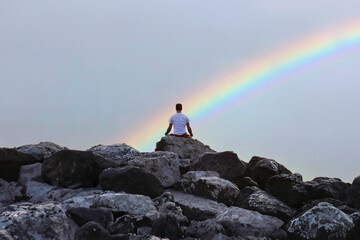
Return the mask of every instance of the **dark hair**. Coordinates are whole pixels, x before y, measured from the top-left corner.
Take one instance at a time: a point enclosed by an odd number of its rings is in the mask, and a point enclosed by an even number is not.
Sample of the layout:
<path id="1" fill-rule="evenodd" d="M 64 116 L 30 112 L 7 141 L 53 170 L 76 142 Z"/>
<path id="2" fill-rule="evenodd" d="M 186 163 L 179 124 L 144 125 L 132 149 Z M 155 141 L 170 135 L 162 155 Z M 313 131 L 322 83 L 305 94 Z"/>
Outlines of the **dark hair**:
<path id="1" fill-rule="evenodd" d="M 176 105 L 176 109 L 177 111 L 181 111 L 182 109 L 182 104 L 178 103 Z"/>

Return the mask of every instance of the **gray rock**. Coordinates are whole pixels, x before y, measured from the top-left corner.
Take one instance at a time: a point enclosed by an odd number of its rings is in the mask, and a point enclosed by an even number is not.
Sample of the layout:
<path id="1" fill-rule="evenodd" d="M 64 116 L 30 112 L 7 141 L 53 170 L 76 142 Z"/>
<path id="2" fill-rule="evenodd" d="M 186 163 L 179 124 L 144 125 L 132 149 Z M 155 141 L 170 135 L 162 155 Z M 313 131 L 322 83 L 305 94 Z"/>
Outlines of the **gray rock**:
<path id="1" fill-rule="evenodd" d="M 19 200 L 24 197 L 22 191 L 23 193 L 23 187 L 19 185 L 19 184 L 15 182 L 11 182 L 9 183 L 6 181 L 0 178 L 0 207 L 3 206 L 11 204 Z"/>
<path id="2" fill-rule="evenodd" d="M 299 217 L 290 221 L 287 227 L 287 231 L 295 237 L 300 237 L 307 240 L 314 239 L 332 239 L 341 240 L 346 239 L 347 235 L 354 226 L 352 218 L 335 207 L 328 203 L 323 202 L 314 207 L 303 214 Z"/>
<path id="3" fill-rule="evenodd" d="M 177 218 L 173 216 L 169 215 L 161 215 L 161 217 L 155 221 L 153 225 L 152 226 L 151 234 L 159 237 L 163 237 L 167 238 L 171 240 L 175 240 L 181 238 L 183 234 L 180 225 Z"/>
<path id="4" fill-rule="evenodd" d="M 222 225 L 218 224 L 214 219 L 208 219 L 204 221 L 191 221 L 191 222 L 189 226 L 186 230 L 185 232 L 186 236 L 202 239 L 206 240 L 209 239 L 214 239 L 214 237 L 221 233 L 221 234 L 225 234 L 226 232 Z"/>
<path id="5" fill-rule="evenodd" d="M 59 188 L 55 188 L 46 193 L 46 194 L 43 199 L 44 202 L 63 202 L 68 199 L 76 197 L 79 197 L 97 194 L 102 194 L 105 192 L 101 190 L 94 188 L 85 188 L 73 189 Z"/>
<path id="6" fill-rule="evenodd" d="M 103 145 L 98 145 L 94 146 L 87 150 L 96 154 L 100 155 L 105 158 L 112 160 L 120 164 L 120 165 L 125 164 L 130 160 L 140 155 L 139 151 L 123 143 L 124 144 Z"/>
<path id="7" fill-rule="evenodd" d="M 350 185 L 341 181 L 341 179 L 335 178 L 322 177 L 318 177 L 316 178 L 315 178 L 311 181 L 305 182 L 306 191 L 308 192 L 308 197 L 311 199 L 334 198 L 342 201 L 346 201 L 346 193 Z"/>
<path id="8" fill-rule="evenodd" d="M 24 203 L 19 205 L 11 205 L 2 210 L 0 214 L 0 229 L 6 229 L 9 234 L 16 240 L 29 240 L 33 239 L 50 240 L 72 240 L 78 227 L 72 220 L 67 217 L 64 209 L 58 204 L 49 203 L 47 204 L 28 204 Z"/>
<path id="9" fill-rule="evenodd" d="M 14 240 L 14 238 L 5 230 L 0 230 L 0 240 Z"/>
<path id="10" fill-rule="evenodd" d="M 203 144 L 199 141 L 195 139 L 189 138 L 184 138 L 172 136 L 164 136 L 166 137 L 162 137 L 160 141 L 156 143 L 156 147 L 155 151 L 164 151 L 177 153 L 180 159 L 195 159 L 200 155 L 207 152 L 216 152 L 213 150 L 208 146 Z"/>
<path id="11" fill-rule="evenodd" d="M 253 180 L 249 177 L 245 177 L 237 181 L 234 181 L 234 182 L 238 187 L 241 191 L 242 188 L 255 186 L 258 187 L 259 187 L 258 183 Z"/>
<path id="12" fill-rule="evenodd" d="M 41 183 L 42 177 L 41 173 L 42 167 L 42 163 L 35 163 L 33 164 L 21 166 L 19 173 L 18 183 L 23 186 L 27 186 L 27 182 L 34 181 L 40 181 Z"/>
<path id="13" fill-rule="evenodd" d="M 211 171 L 190 171 L 185 174 L 182 177 L 179 183 L 183 191 L 187 193 L 193 193 L 196 191 L 195 184 L 200 178 L 205 177 L 219 177 L 219 175 L 217 172 Z"/>
<path id="14" fill-rule="evenodd" d="M 175 199 L 175 203 L 181 207 L 185 216 L 190 220 L 202 221 L 210 218 L 214 218 L 218 213 L 223 211 L 226 209 L 226 205 L 217 202 L 212 200 L 203 198 L 177 191 L 171 190 L 170 192 L 172 193 Z"/>
<path id="15" fill-rule="evenodd" d="M 174 202 L 174 197 L 171 192 L 165 192 L 160 196 L 158 197 L 153 199 L 153 202 L 156 207 L 157 208 L 158 208 L 162 205 L 168 202 Z"/>
<path id="16" fill-rule="evenodd" d="M 284 222 L 277 218 L 270 216 L 261 214 L 255 211 L 248 210 L 236 207 L 230 207 L 221 212 L 218 213 L 216 217 L 216 221 L 224 227 L 227 231 L 227 235 L 234 236 L 246 237 L 250 236 L 261 237 L 269 237 L 279 231 Z"/>
<path id="17" fill-rule="evenodd" d="M 31 181 L 26 183 L 26 196 L 30 197 L 29 198 L 29 202 L 34 203 L 40 203 L 45 201 L 47 194 L 53 190 L 57 189 L 57 187 L 55 186 L 50 185 L 46 183 L 33 181 Z"/>
<path id="18" fill-rule="evenodd" d="M 161 215 L 167 216 L 171 216 L 175 218 L 180 225 L 184 225 L 188 223 L 188 221 L 187 217 L 184 216 L 183 213 L 182 209 L 174 203 L 172 202 L 167 202 L 160 206 L 158 210 Z"/>
<path id="19" fill-rule="evenodd" d="M 101 224 L 94 222 L 91 221 L 82 226 L 76 233 L 75 238 L 77 240 L 115 240 L 126 239 L 125 236 L 111 236 L 110 234 Z"/>
<path id="20" fill-rule="evenodd" d="M 348 202 L 348 203 L 356 208 L 360 209 L 360 175 L 353 180 L 351 187 L 348 190 L 347 196 Z"/>
<path id="21" fill-rule="evenodd" d="M 24 145 L 17 148 L 18 151 L 24 153 L 31 155 L 37 159 L 39 160 L 43 160 L 45 158 L 49 157 L 53 154 L 59 151 L 67 149 L 51 142 L 41 142 L 38 144 L 34 144 Z"/>
<path id="22" fill-rule="evenodd" d="M 104 227 L 107 228 L 114 220 L 112 212 L 110 209 L 102 208 L 88 208 L 81 207 L 77 208 L 69 208 L 67 211 L 71 217 L 77 224 L 77 225 L 81 227 L 82 226 L 88 222 L 92 221 L 100 224 Z"/>
<path id="23" fill-rule="evenodd" d="M 295 214 L 295 210 L 294 210 L 285 204 L 266 192 L 256 187 L 247 187 L 242 190 L 241 195 L 236 206 L 250 210 L 256 211 L 262 214 L 273 216 L 278 218 L 286 222 L 290 220 Z"/>
<path id="24" fill-rule="evenodd" d="M 134 220 L 131 216 L 127 215 L 124 215 L 116 219 L 116 221 L 108 226 L 107 229 L 111 234 L 119 234 L 134 233 L 135 231 Z M 151 233 L 151 230 L 150 231 Z"/>

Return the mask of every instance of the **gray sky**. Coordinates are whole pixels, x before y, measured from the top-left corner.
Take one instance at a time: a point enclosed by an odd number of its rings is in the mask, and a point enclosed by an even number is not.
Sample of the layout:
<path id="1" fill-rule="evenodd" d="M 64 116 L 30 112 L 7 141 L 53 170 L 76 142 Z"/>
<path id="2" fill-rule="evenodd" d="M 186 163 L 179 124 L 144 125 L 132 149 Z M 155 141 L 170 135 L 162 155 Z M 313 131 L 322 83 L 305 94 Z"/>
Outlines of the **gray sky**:
<path id="1" fill-rule="evenodd" d="M 153 115 L 156 109 L 162 109 L 197 93 L 193 90 L 207 85 L 214 77 L 244 64 L 253 57 L 291 43 L 305 36 L 360 17 L 360 2 L 355 0 L 343 1 L 318 0 L 305 5 L 304 1 L 277 0 L 273 1 L 208 1 L 153 1 L 15 1 L 1 0 L 0 5 L 0 146 L 11 147 L 43 141 L 49 141 L 75 149 L 87 149 L 96 144 L 111 144 L 122 140 L 118 137 L 130 129 L 141 131 L 134 123 L 145 120 Z M 307 181 L 317 176 L 338 177 L 350 183 L 360 172 L 359 164 L 360 150 L 360 115 L 359 102 L 360 50 L 301 75 L 288 82 L 254 97 L 203 125 L 193 130 L 196 138 L 218 151 L 231 150 L 237 153 L 240 159 L 248 161 L 254 154 L 274 159 L 288 167 L 291 171 L 301 173 Z M 164 132 L 168 124 L 164 121 Z"/>

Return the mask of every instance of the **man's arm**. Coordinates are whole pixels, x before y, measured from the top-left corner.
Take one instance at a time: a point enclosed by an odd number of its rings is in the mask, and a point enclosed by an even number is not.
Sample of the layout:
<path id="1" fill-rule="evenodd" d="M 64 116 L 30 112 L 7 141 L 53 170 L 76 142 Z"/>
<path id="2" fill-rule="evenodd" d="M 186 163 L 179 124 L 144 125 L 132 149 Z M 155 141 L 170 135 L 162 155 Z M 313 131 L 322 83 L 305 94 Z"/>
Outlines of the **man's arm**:
<path id="1" fill-rule="evenodd" d="M 169 135 L 168 134 L 171 130 L 172 129 L 172 125 L 170 122 L 167 130 L 165 133 L 165 135 Z"/>
<path id="2" fill-rule="evenodd" d="M 192 130 L 190 126 L 189 122 L 186 124 L 187 128 L 187 129 L 191 137 L 193 136 Z"/>

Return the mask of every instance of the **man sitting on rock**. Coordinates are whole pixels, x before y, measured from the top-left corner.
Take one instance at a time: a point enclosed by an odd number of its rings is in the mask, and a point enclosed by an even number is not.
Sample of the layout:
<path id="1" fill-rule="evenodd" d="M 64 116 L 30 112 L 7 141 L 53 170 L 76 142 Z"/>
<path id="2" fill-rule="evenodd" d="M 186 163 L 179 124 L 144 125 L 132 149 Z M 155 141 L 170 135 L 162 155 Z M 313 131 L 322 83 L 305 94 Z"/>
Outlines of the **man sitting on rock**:
<path id="1" fill-rule="evenodd" d="M 176 109 L 177 113 L 172 116 L 171 117 L 169 121 L 169 126 L 166 132 L 165 131 L 165 135 L 168 135 L 172 128 L 172 126 L 174 126 L 174 130 L 172 134 L 169 135 L 174 136 L 180 137 L 189 138 L 193 136 L 191 127 L 190 126 L 189 122 L 189 118 L 185 115 L 181 113 L 182 109 L 182 104 L 178 103 L 177 105 L 176 103 Z M 188 135 L 185 128 L 185 127 L 185 125 L 187 129 L 189 133 Z"/>

